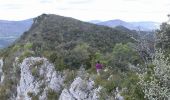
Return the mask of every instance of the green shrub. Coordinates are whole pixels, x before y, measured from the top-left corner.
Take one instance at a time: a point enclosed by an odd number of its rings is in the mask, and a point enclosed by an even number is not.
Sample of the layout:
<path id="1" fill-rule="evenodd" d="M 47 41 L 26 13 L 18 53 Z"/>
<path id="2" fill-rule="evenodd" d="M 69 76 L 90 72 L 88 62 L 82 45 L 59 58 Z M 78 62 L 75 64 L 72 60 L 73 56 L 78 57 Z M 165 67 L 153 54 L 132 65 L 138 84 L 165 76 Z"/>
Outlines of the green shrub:
<path id="1" fill-rule="evenodd" d="M 34 93 L 33 92 L 28 92 L 27 94 L 29 97 L 33 97 L 34 95 Z"/>
<path id="2" fill-rule="evenodd" d="M 110 80 L 108 81 L 104 84 L 103 85 L 104 88 L 106 89 L 107 93 L 111 93 L 116 87 L 116 86 L 113 80 Z"/>
<path id="3" fill-rule="evenodd" d="M 48 90 L 47 99 L 50 100 L 57 100 L 59 98 L 59 94 L 53 90 L 51 89 Z"/>
<path id="4" fill-rule="evenodd" d="M 15 45 L 12 49 L 12 51 L 13 53 L 20 49 L 22 47 L 19 45 Z"/>
<path id="5" fill-rule="evenodd" d="M 33 44 L 34 43 L 26 43 L 24 46 L 24 50 L 27 50 L 32 48 Z"/>
<path id="6" fill-rule="evenodd" d="M 39 100 L 39 96 L 37 95 L 33 95 L 35 96 L 32 96 L 31 100 Z"/>
<path id="7" fill-rule="evenodd" d="M 64 62 L 64 58 L 59 54 L 55 52 L 53 52 L 49 53 L 47 55 L 47 53 L 44 55 L 48 56 L 50 62 L 54 64 L 56 70 L 59 71 L 66 69 L 67 67 Z"/>
<path id="8" fill-rule="evenodd" d="M 31 66 L 35 67 L 39 67 L 43 64 L 43 60 L 38 60 L 40 61 L 37 61 Z"/>
<path id="9" fill-rule="evenodd" d="M 37 78 L 38 76 L 39 78 L 39 74 L 36 67 L 32 67 L 31 70 L 32 75 Z"/>
<path id="10" fill-rule="evenodd" d="M 0 98 L 3 100 L 7 100 L 8 99 L 8 95 L 7 92 L 8 88 L 5 86 L 0 86 Z"/>
<path id="11" fill-rule="evenodd" d="M 27 94 L 31 99 L 32 100 L 39 100 L 39 96 L 32 92 L 28 92 Z"/>
<path id="12" fill-rule="evenodd" d="M 139 82 L 138 74 L 137 76 L 136 73 L 129 71 L 126 75 L 125 73 L 124 79 L 122 81 L 121 87 L 124 88 L 122 87 L 126 88 L 126 91 L 123 91 L 122 95 L 125 97 L 125 100 L 137 100 L 135 99 L 140 100 L 146 100 L 144 98 L 144 94 L 140 85 L 136 84 Z"/>
<path id="13" fill-rule="evenodd" d="M 29 50 L 27 50 L 23 52 L 19 58 L 19 62 L 21 62 L 26 58 L 34 55 L 34 52 Z"/>
<path id="14" fill-rule="evenodd" d="M 72 83 L 76 76 L 76 72 L 73 70 L 71 70 L 67 69 L 66 71 L 65 69 L 65 74 L 66 76 L 64 82 L 66 85 L 66 87 L 70 85 Z"/>
<path id="15" fill-rule="evenodd" d="M 130 69 L 128 69 L 128 64 L 131 63 L 133 64 L 140 63 L 141 60 L 138 54 L 138 53 L 128 46 L 128 44 L 126 44 L 118 43 L 118 45 L 117 43 L 113 49 L 112 56 L 110 60 L 109 61 L 109 66 L 113 66 L 111 67 L 119 69 L 122 71 L 126 71 Z"/>

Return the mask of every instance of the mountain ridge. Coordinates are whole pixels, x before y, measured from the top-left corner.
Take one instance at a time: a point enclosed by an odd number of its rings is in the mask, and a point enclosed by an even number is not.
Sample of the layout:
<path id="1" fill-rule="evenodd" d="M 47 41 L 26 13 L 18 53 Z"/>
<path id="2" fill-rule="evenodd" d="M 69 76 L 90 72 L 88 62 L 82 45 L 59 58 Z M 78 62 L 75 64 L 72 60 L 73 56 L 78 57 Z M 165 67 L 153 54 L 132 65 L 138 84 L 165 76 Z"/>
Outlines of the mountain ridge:
<path id="1" fill-rule="evenodd" d="M 156 29 L 160 29 L 159 28 L 160 23 L 151 21 L 146 21 L 132 22 L 128 22 L 118 19 L 113 19 L 115 20 L 102 21 L 98 23 L 94 23 L 90 21 L 88 22 L 95 24 L 107 26 L 112 27 L 112 28 L 118 26 L 123 26 L 131 30 L 133 30 L 140 31 L 138 30 L 145 31 L 152 31 Z"/>

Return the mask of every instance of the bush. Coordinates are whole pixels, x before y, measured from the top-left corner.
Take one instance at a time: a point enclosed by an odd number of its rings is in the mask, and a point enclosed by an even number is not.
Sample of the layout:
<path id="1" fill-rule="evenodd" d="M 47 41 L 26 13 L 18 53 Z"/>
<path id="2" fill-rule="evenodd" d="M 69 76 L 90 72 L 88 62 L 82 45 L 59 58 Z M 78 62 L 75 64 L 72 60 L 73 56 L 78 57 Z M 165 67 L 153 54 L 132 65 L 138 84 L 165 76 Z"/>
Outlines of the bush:
<path id="1" fill-rule="evenodd" d="M 0 98 L 3 100 L 7 100 L 8 98 L 7 91 L 8 89 L 4 86 L 0 86 Z"/>
<path id="2" fill-rule="evenodd" d="M 34 55 L 34 52 L 29 50 L 27 50 L 23 52 L 19 58 L 19 62 L 21 62 L 26 58 Z"/>
<path id="3" fill-rule="evenodd" d="M 34 93 L 33 92 L 28 92 L 27 94 L 29 97 L 33 97 L 34 95 Z"/>
<path id="4" fill-rule="evenodd" d="M 137 100 L 135 99 L 140 100 L 146 100 L 144 98 L 144 94 L 140 85 L 137 84 L 139 81 L 138 75 L 136 73 L 129 71 L 125 76 L 123 80 L 122 81 L 121 87 L 127 88 L 126 89 L 126 91 L 123 91 L 122 95 L 125 97 L 125 100 Z"/>
<path id="5" fill-rule="evenodd" d="M 137 52 L 131 49 L 128 45 L 129 44 L 125 44 L 119 43 L 118 45 L 117 43 L 113 49 L 112 56 L 110 60 L 109 61 L 109 66 L 113 66 L 111 67 L 119 69 L 123 71 L 127 71 L 128 69 L 128 63 L 137 64 L 135 63 L 140 62 L 140 58 Z"/>
<path id="6" fill-rule="evenodd" d="M 12 51 L 13 53 L 19 50 L 21 47 L 20 45 L 15 45 L 12 49 Z"/>
<path id="7" fill-rule="evenodd" d="M 117 79 L 115 78 L 118 78 L 114 76 L 112 71 L 107 70 L 109 71 L 106 72 L 102 71 L 100 75 L 96 77 L 95 82 L 96 86 L 102 86 L 104 88 L 105 92 L 107 92 L 109 95 L 114 89 L 115 88 L 116 88 L 117 83 L 116 85 L 117 81 L 116 83 Z"/>
<path id="8" fill-rule="evenodd" d="M 146 99 L 153 100 L 168 100 L 170 97 L 170 65 L 168 59 L 170 58 L 166 58 L 161 50 L 157 50 L 155 54 L 155 58 L 153 59 L 152 64 L 156 67 L 150 68 L 152 69 L 147 69 L 147 71 L 142 74 L 139 74 L 140 80 L 139 84 L 141 85 Z M 153 71 L 148 71 L 148 70 L 152 70 Z"/>
<path id="9" fill-rule="evenodd" d="M 68 69 L 64 71 L 64 72 L 66 76 L 64 82 L 66 86 L 66 87 L 70 85 L 72 83 L 76 76 L 76 72 L 74 70 L 70 70 Z"/>
<path id="10" fill-rule="evenodd" d="M 32 48 L 33 44 L 34 43 L 26 43 L 24 46 L 24 50 L 27 50 Z"/>
<path id="11" fill-rule="evenodd" d="M 48 90 L 47 99 L 50 100 L 57 100 L 59 98 L 59 94 L 53 90 L 51 89 Z"/>

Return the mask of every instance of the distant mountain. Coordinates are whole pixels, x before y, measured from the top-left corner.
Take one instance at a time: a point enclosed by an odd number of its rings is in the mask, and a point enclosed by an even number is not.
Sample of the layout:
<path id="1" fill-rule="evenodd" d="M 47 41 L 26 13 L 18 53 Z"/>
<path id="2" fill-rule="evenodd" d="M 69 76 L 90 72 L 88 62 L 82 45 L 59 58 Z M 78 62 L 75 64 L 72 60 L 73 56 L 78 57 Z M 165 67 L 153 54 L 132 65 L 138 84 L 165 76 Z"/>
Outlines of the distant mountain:
<path id="1" fill-rule="evenodd" d="M 144 31 L 145 31 L 149 30 L 148 31 L 152 30 L 159 29 L 159 27 L 161 23 L 148 21 L 144 21 L 146 22 L 131 22 L 129 23 L 133 25 L 133 26 L 138 28 L 139 30 L 139 28 Z"/>
<path id="2" fill-rule="evenodd" d="M 27 31 L 30 27 L 32 25 L 33 21 L 32 19 L 27 19 L 29 20 L 18 21 L 14 21 L 0 20 L 0 48 L 1 48 L 5 47 L 9 45 L 23 34 L 23 32 Z"/>
<path id="3" fill-rule="evenodd" d="M 142 22 L 127 22 L 117 19 L 116 20 L 112 20 L 96 23 L 94 24 L 109 26 L 110 27 L 123 26 L 129 29 L 133 30 L 137 30 L 138 32 L 138 30 L 145 31 L 151 31 L 159 28 L 160 23 L 154 22 L 148 22 L 150 21 Z"/>

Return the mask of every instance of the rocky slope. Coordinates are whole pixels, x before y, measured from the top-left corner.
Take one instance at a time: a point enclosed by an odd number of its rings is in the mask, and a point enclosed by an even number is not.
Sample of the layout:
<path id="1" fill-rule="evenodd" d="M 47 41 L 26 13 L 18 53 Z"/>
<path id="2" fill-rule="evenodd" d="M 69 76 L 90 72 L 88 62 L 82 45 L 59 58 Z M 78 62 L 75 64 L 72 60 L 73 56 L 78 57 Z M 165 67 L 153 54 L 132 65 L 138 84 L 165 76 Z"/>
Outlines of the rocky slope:
<path id="1" fill-rule="evenodd" d="M 16 97 L 13 93 L 13 95 L 9 100 L 57 100 L 57 99 L 62 100 L 100 100 L 100 95 L 101 89 L 104 87 L 99 86 L 95 86 L 95 83 L 93 78 L 88 76 L 88 73 L 84 72 L 86 70 L 76 72 L 76 75 L 71 84 L 64 83 L 65 79 L 66 76 L 67 78 L 67 74 L 64 74 L 64 71 L 56 71 L 53 64 L 49 63 L 49 62 L 46 58 L 34 57 L 28 57 L 30 58 L 25 58 L 22 63 L 19 63 L 17 57 L 14 63 L 21 69 L 20 78 L 17 87 L 17 93 Z M 115 98 L 111 97 L 107 97 L 107 100 L 112 100 Z M 119 94 L 118 96 L 119 100 L 123 100 L 123 99 Z M 1 69 L 3 65 L 1 59 Z M 1 71 L 1 77 L 2 75 L 2 69 Z"/>

